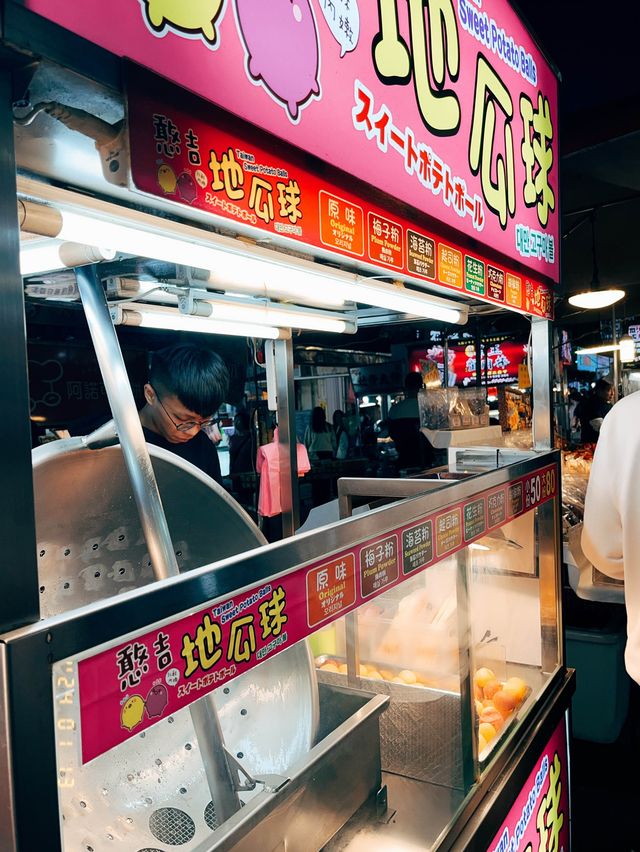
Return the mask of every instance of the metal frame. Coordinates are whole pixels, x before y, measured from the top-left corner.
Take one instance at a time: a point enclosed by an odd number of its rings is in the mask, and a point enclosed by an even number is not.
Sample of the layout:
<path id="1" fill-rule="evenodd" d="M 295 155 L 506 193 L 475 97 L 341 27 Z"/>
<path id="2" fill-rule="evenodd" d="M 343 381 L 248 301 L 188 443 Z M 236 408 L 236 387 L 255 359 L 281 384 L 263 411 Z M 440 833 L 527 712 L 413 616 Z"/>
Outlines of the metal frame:
<path id="1" fill-rule="evenodd" d="M 5 852 L 14 852 L 17 848 L 14 841 L 16 833 L 13 781 L 12 772 L 13 757 L 9 729 L 9 694 L 6 649 L 0 645 L 0 824 L 3 828 L 1 834 Z"/>
<path id="2" fill-rule="evenodd" d="M 280 495 L 282 514 L 282 530 L 284 538 L 293 535 L 299 526 L 299 492 L 297 458 L 297 444 L 295 424 L 295 403 L 293 355 L 293 344 L 291 338 L 274 341 L 274 347 L 278 420 Z"/>
<path id="3" fill-rule="evenodd" d="M 122 637 L 262 582 L 266 579 L 287 574 L 310 561 L 361 542 L 447 506 L 530 473 L 553 460 L 559 470 L 559 454 L 554 452 L 460 481 L 315 531 L 256 549 L 238 557 L 231 558 L 114 598 L 19 629 L 0 637 L 6 655 L 7 689 L 9 704 L 8 746 L 14 758 L 11 768 L 14 782 L 16 845 L 21 850 L 45 848 L 53 852 L 60 848 L 51 672 L 53 663 L 88 652 Z M 39 802 L 39 820 L 33 820 L 33 801 Z M 559 539 L 555 544 L 559 561 Z"/>
<path id="4" fill-rule="evenodd" d="M 0 385 L 4 402 L 1 459 L 5 496 L 0 513 L 0 540 L 2 544 L 0 611 L 0 631 L 39 619 L 39 611 L 33 488 L 31 472 L 31 438 L 29 424 L 29 397 L 23 287 L 19 266 L 19 230 L 16 208 L 16 174 L 11 106 L 11 80 L 8 73 L 0 71 L 0 255 L 2 262 L 0 270 Z"/>
<path id="5" fill-rule="evenodd" d="M 122 64 L 120 59 L 104 49 L 76 35 L 30 11 L 18 0 L 3 0 L 1 24 L 3 40 L 9 45 L 16 45 L 21 51 L 25 51 L 39 57 L 45 57 L 80 74 L 84 75 L 113 89 L 120 88 L 122 79 Z M 18 62 L 25 64 L 24 53 Z"/>
<path id="6" fill-rule="evenodd" d="M 550 449 L 553 445 L 553 405 L 551 381 L 552 377 L 552 323 L 548 320 L 532 317 L 532 349 L 534 353 L 532 368 L 533 402 L 533 427 L 534 447 L 538 450 Z"/>
<path id="7" fill-rule="evenodd" d="M 536 509 L 535 541 L 537 570 L 536 575 L 541 585 L 541 599 L 556 601 L 553 613 L 548 606 L 541 609 L 541 630 L 542 670 L 550 674 L 558 660 L 565 661 L 562 621 L 562 581 L 559 569 L 561 533 L 560 507 L 557 499 L 543 504 Z M 468 610 L 469 604 L 470 570 L 466 549 L 457 553 L 458 564 L 456 590 L 458 614 L 459 649 L 466 648 L 467 652 L 460 661 L 462 747 L 463 755 L 473 753 L 473 761 L 463 760 L 463 783 L 467 789 L 474 781 L 474 768 L 477 764 L 477 742 L 471 733 L 473 725 L 471 680 L 469 676 L 471 669 Z M 338 481 L 339 512 L 341 519 L 352 517 L 353 497 L 383 497 L 392 500 L 401 500 L 444 485 L 442 480 L 413 478 L 388 479 L 344 478 Z M 505 462 L 501 461 L 501 451 L 482 448 L 454 448 L 450 454 L 452 464 L 464 463 L 468 460 L 480 471 L 483 465 L 495 465 L 497 470 L 513 464 L 514 455 L 525 457 L 524 451 L 506 451 Z M 358 673 L 360 664 L 357 616 L 355 612 L 346 616 L 346 654 L 348 682 L 354 688 L 359 685 Z M 452 480 L 447 480 L 447 487 L 452 487 Z M 560 482 L 558 467 L 558 490 Z"/>
<path id="8" fill-rule="evenodd" d="M 0 637 L 0 742 L 0 797 L 3 811 L 0 845 L 6 850 L 60 849 L 53 719 L 52 663 L 68 657 L 236 590 L 238 575 L 249 585 L 319 557 L 461 499 L 534 470 L 541 461 L 532 460 L 453 485 L 432 492 L 322 530 L 198 570 L 84 609 L 25 627 Z M 3 462 L 3 473 L 12 486 L 12 495 L 0 516 L 0 533 L 5 555 L 0 608 L 0 629 L 9 629 L 38 619 L 38 590 L 28 414 L 29 409 L 24 303 L 18 265 L 18 232 L 15 208 L 15 166 L 11 107 L 12 95 L 10 75 L 0 74 L 2 155 L 0 159 L 2 271 L 0 377 L 6 398 Z M 121 61 L 100 48 L 84 49 L 88 43 L 31 13 L 14 0 L 4 0 L 1 26 L 6 43 L 51 59 L 114 88 L 120 88 Z M 551 447 L 550 340 L 548 321 L 532 320 L 534 359 L 534 400 L 540 401 L 535 419 L 537 447 Z M 28 72 L 29 57 L 3 50 L 4 58 Z M 487 774 L 495 779 L 508 760 L 498 758 Z M 295 461 L 295 441 L 287 448 L 291 467 Z M 295 527 L 295 499 L 287 525 Z M 468 818 L 475 806 L 471 801 L 462 816 Z M 33 801 L 38 803 L 39 819 L 33 819 Z M 559 548 L 559 538 L 545 546 Z M 298 479 L 292 483 L 294 496 Z"/>

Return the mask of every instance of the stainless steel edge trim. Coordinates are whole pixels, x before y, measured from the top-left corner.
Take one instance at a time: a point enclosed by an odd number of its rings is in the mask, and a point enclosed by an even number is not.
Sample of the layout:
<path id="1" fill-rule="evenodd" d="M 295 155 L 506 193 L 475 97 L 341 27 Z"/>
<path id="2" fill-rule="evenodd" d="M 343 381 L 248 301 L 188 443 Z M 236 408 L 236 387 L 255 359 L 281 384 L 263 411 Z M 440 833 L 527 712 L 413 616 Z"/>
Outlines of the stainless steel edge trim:
<path id="1" fill-rule="evenodd" d="M 49 653 L 51 662 L 82 653 L 176 615 L 253 587 L 261 582 L 270 581 L 289 573 L 307 563 L 356 546 L 362 542 L 453 504 L 526 475 L 553 462 L 559 465 L 559 451 L 551 451 L 512 465 L 421 495 L 273 544 L 258 548 L 238 557 L 233 557 L 107 600 L 9 632 L 2 637 L 9 647 L 22 643 L 30 643 L 42 653 Z M 45 645 L 44 638 L 49 633 L 52 640 Z"/>
<path id="2" fill-rule="evenodd" d="M 17 852 L 14 793 L 12 764 L 13 760 L 11 734 L 9 722 L 10 715 L 8 695 L 9 691 L 6 647 L 0 643 L 0 848 L 5 852 Z"/>
<path id="3" fill-rule="evenodd" d="M 293 536 L 299 525 L 299 495 L 297 453 L 297 441 L 295 425 L 295 396 L 293 380 L 293 345 L 291 339 L 274 341 L 279 442 L 278 448 L 279 460 L 280 497 L 282 513 L 282 529 L 283 537 Z"/>
<path id="4" fill-rule="evenodd" d="M 0 445 L 0 458 L 5 496 L 0 514 L 0 540 L 3 544 L 0 559 L 0 630 L 6 630 L 30 622 L 36 622 L 39 616 L 38 585 L 34 513 L 34 496 L 30 462 L 31 440 L 29 415 L 30 410 L 24 291 L 19 265 L 19 230 L 16 207 L 16 171 L 11 103 L 13 99 L 11 74 L 3 69 L 0 75 L 0 253 L 2 260 L 0 268 L 0 383 L 3 405 L 2 441 Z"/>

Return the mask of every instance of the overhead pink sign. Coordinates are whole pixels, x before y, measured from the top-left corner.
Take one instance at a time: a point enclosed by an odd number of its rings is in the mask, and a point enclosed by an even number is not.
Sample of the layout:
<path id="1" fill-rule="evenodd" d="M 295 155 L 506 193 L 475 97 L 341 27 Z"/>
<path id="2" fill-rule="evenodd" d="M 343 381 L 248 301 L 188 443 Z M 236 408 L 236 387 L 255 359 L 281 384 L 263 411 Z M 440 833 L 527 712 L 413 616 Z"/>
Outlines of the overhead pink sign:
<path id="1" fill-rule="evenodd" d="M 557 281 L 559 268 L 557 80 L 507 0 L 377 0 L 196 0 L 111 0 L 107 26 L 102 0 L 84 0 L 80 4 L 57 0 L 26 0 L 25 6 L 118 55 L 125 56 L 380 189 L 489 247 Z"/>

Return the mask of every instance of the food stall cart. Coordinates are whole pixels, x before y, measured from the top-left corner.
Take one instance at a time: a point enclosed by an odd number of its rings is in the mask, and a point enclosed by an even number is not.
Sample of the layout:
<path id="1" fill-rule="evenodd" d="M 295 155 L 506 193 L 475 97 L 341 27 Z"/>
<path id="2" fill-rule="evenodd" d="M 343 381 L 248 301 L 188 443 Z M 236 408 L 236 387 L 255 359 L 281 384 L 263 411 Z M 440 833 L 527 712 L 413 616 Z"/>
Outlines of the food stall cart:
<path id="1" fill-rule="evenodd" d="M 1 521 L 6 569 L 2 576 L 0 808 L 6 849 L 101 849 L 320 848 L 378 830 L 383 848 L 394 828 L 432 848 L 509 848 L 510 837 L 553 836 L 568 840 L 566 711 L 572 678 L 563 666 L 558 567 L 558 463 L 556 455 L 501 456 L 499 451 L 451 457 L 449 483 L 414 480 L 409 495 L 387 484 L 386 507 L 268 547 L 237 508 L 195 475 L 142 445 L 113 326 L 196 329 L 270 339 L 266 359 L 279 413 L 285 528 L 296 530 L 291 327 L 350 332 L 361 321 L 385 323 L 416 316 L 463 323 L 471 309 L 518 309 L 532 318 L 535 441 L 538 451 L 551 448 L 549 361 L 553 281 L 557 279 L 557 187 L 556 78 L 509 6 L 482 16 L 467 5 L 440 4 L 440 27 L 387 3 L 373 13 L 352 3 L 340 11 L 309 2 L 266 5 L 249 3 L 119 4 L 107 28 L 98 3 L 6 2 L 3 9 L 3 226 L 2 377 L 11 399 L 3 457 L 13 494 Z M 120 440 L 105 431 L 33 456 L 29 453 L 22 271 L 32 297 L 82 300 Z M 152 258 L 174 267 L 163 279 L 100 272 L 116 256 Z M 408 610 L 430 639 L 413 660 L 412 638 L 396 636 Z M 184 508 L 196 488 L 205 517 L 220 515 L 215 531 Z M 500 612 L 529 618 L 525 648 Z M 415 806 L 412 820 L 398 808 L 407 784 Z M 514 119 L 525 128 L 521 157 L 515 144 Z M 97 482 L 109 481 L 103 506 L 95 499 Z M 50 274 L 76 267 L 70 280 Z M 407 764 L 415 736 L 417 766 Z M 384 649 L 371 640 L 391 633 Z M 38 516 L 39 496 L 50 498 Z"/>

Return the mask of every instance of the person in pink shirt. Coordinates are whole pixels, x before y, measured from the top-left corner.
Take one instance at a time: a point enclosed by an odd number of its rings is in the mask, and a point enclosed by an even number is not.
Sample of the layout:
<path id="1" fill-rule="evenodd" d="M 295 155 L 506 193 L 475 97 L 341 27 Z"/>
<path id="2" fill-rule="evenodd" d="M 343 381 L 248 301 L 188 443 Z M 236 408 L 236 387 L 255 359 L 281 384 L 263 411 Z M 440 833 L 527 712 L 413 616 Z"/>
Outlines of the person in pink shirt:
<path id="1" fill-rule="evenodd" d="M 279 540 L 282 536 L 281 516 L 282 512 L 280 489 L 280 453 L 278 441 L 278 428 L 274 432 L 274 438 L 272 443 L 263 445 L 258 448 L 256 462 L 256 470 L 260 477 L 258 508 L 258 513 L 263 521 L 263 531 L 269 541 Z M 306 446 L 296 441 L 298 477 L 303 477 L 310 469 L 310 464 Z"/>

